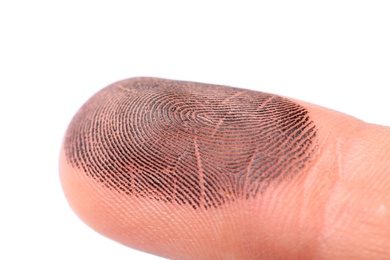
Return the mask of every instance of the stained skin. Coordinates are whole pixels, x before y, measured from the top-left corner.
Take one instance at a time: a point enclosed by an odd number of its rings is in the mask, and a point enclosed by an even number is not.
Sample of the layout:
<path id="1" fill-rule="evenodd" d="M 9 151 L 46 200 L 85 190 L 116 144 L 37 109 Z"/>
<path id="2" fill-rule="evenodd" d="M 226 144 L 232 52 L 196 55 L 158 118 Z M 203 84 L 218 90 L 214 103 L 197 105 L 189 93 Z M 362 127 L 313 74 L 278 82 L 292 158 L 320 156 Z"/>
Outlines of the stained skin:
<path id="1" fill-rule="evenodd" d="M 308 112 L 304 107 L 286 98 L 271 94 L 243 89 L 217 85 L 152 78 L 133 78 L 115 83 L 103 89 L 86 102 L 74 117 L 66 133 L 64 147 L 67 163 L 106 188 L 137 198 L 146 198 L 165 203 L 190 206 L 194 209 L 203 208 L 218 208 L 238 200 L 244 200 L 257 197 L 271 186 L 283 181 L 288 181 L 309 164 L 316 150 L 317 136 L 317 129 Z"/>
<path id="2" fill-rule="evenodd" d="M 115 83 L 92 97 L 75 116 L 66 133 L 60 155 L 60 178 L 64 193 L 71 207 L 83 221 L 98 232 L 124 245 L 172 259 L 387 259 L 389 254 L 389 220 L 386 210 L 389 187 L 388 168 L 389 141 L 381 137 L 389 135 L 389 128 L 370 124 L 339 112 L 301 101 L 254 91 L 204 84 L 147 78 L 137 78 Z M 252 168 L 256 158 L 280 158 L 269 164 L 275 168 Z M 282 175 L 267 176 L 267 169 L 283 169 L 285 158 L 293 159 Z M 246 164 L 240 168 L 245 170 L 242 175 L 236 175 L 241 163 Z M 213 177 L 221 183 L 205 182 Z M 252 147 L 253 151 L 245 154 L 245 147 Z M 307 149 L 299 150 L 306 143 L 311 142 Z M 244 129 L 249 136 L 239 135 Z M 251 169 L 257 175 L 248 176 Z M 260 189 L 248 189 L 258 184 Z M 226 188 L 219 190 L 210 185 Z M 187 145 L 180 150 L 184 140 Z M 292 111 L 301 111 L 294 116 Z M 186 186 L 179 181 L 188 181 Z"/>

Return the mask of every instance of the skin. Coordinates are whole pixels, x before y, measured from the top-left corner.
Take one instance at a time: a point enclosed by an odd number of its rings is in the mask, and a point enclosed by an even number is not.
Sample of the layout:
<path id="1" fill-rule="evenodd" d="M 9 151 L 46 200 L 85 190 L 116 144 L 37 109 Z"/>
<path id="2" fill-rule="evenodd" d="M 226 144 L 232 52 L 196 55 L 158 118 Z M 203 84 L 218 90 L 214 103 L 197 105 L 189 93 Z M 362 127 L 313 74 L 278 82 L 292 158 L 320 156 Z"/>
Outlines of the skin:
<path id="1" fill-rule="evenodd" d="M 73 167 L 66 161 L 64 148 L 61 149 L 60 162 L 60 176 L 63 189 L 71 207 L 84 222 L 100 233 L 130 247 L 172 259 L 390 259 L 390 128 L 366 123 L 350 116 L 325 108 L 297 100 L 292 100 L 307 109 L 318 130 L 318 144 L 317 151 L 309 166 L 304 168 L 295 177 L 271 186 L 260 196 L 246 200 L 239 200 L 215 209 L 201 209 L 194 210 L 190 207 L 160 202 L 144 198 L 137 198 L 109 190 L 87 177 L 81 170 Z"/>

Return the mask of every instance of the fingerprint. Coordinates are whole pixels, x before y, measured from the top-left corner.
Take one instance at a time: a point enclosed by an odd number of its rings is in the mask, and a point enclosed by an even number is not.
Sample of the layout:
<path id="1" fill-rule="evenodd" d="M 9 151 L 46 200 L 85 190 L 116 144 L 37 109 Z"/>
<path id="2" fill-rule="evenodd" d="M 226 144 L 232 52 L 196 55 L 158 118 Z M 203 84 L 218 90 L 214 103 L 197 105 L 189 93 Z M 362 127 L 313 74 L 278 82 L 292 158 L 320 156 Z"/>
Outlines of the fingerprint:
<path id="1" fill-rule="evenodd" d="M 310 162 L 316 147 L 316 127 L 305 108 L 291 100 L 272 94 L 225 86 L 152 78 L 134 78 L 115 83 L 98 92 L 82 106 L 71 122 L 67 131 L 64 144 L 67 162 L 101 185 L 134 198 L 144 197 L 161 202 L 207 209 L 221 207 L 225 204 L 256 197 L 281 181 L 288 181 Z"/>

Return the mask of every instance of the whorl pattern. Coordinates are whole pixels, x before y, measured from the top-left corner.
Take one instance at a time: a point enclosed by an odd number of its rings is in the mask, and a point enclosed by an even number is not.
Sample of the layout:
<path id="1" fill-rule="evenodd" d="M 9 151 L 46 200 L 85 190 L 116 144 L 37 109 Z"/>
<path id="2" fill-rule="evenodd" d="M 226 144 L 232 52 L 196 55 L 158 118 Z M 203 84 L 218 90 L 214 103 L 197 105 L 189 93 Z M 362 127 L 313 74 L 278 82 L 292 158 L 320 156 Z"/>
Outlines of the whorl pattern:
<path id="1" fill-rule="evenodd" d="M 136 78 L 118 82 L 103 89 L 86 102 L 73 119 L 66 134 L 65 145 L 66 158 L 72 166 L 80 169 L 94 180 L 110 189 L 136 197 L 145 197 L 162 202 L 190 205 L 194 208 L 216 208 L 233 201 L 255 197 L 271 185 L 294 175 L 307 164 L 315 148 L 316 128 L 305 108 L 285 98 L 271 94 L 223 86 L 150 78 Z"/>

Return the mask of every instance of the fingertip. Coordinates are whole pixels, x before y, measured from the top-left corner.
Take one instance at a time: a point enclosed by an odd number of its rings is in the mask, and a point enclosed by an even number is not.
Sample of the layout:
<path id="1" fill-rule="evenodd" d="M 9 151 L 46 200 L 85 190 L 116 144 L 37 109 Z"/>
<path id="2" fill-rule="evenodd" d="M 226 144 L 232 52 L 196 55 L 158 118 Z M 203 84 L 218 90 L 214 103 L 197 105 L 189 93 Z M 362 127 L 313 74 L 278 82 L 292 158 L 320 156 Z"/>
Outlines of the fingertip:
<path id="1" fill-rule="evenodd" d="M 270 94 L 222 86 L 148 78 L 137 78 L 116 83 L 104 89 L 92 97 L 78 112 L 67 130 L 60 156 L 60 175 L 64 191 L 70 205 L 83 221 L 102 234 L 128 246 L 165 257 L 179 259 L 198 259 L 239 258 L 243 259 L 320 257 L 322 253 L 320 247 L 326 215 L 326 206 L 333 188 L 339 177 L 339 156 L 353 140 L 354 131 L 362 128 L 364 123 L 346 115 L 304 102 L 285 98 Z"/>

